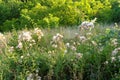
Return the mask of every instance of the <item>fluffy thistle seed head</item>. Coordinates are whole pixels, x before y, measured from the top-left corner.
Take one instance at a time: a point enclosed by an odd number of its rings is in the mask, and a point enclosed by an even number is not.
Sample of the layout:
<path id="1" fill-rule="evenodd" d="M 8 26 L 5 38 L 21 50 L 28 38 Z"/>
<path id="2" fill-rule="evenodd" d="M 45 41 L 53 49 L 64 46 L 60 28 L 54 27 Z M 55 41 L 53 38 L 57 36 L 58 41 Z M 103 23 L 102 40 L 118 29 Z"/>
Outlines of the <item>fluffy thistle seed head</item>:
<path id="1" fill-rule="evenodd" d="M 32 39 L 31 34 L 29 31 L 23 31 L 19 36 L 18 38 L 18 42 L 23 41 L 30 41 Z"/>
<path id="2" fill-rule="evenodd" d="M 42 29 L 36 28 L 35 27 L 34 32 L 38 37 L 38 39 L 42 39 L 40 38 L 45 35 L 43 33 L 41 30 Z"/>
<path id="3" fill-rule="evenodd" d="M 5 40 L 6 38 L 5 37 L 1 32 L 0 34 L 0 40 Z"/>
<path id="4" fill-rule="evenodd" d="M 54 36 L 53 35 L 53 40 L 52 38 L 53 42 L 55 42 L 56 43 L 62 40 L 63 37 L 64 36 L 58 33 Z"/>

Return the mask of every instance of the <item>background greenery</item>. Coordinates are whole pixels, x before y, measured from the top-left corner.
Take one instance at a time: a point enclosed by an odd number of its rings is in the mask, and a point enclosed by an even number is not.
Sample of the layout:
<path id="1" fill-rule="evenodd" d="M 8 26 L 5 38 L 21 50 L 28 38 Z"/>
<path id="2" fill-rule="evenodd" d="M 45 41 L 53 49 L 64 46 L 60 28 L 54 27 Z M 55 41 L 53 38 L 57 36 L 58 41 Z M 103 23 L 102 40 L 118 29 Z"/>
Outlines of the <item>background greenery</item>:
<path id="1" fill-rule="evenodd" d="M 119 16 L 120 10 L 120 1 L 118 0 L 0 0 L 0 31 L 7 31 L 13 29 L 21 29 L 26 27 L 28 28 L 32 28 L 37 26 L 44 28 L 52 28 L 60 26 L 74 26 L 78 25 L 84 20 L 90 20 L 95 18 L 96 17 L 98 18 L 98 22 L 106 23 L 119 22 L 120 20 L 120 14 Z"/>

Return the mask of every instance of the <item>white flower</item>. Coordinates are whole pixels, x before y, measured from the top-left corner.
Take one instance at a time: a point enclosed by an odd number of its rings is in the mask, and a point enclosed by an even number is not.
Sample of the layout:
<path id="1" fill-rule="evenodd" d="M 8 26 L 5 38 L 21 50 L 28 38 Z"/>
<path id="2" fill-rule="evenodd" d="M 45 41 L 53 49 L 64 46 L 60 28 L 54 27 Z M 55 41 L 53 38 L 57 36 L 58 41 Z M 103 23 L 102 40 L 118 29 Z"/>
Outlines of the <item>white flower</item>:
<path id="1" fill-rule="evenodd" d="M 112 51 L 112 56 L 115 56 L 118 52 L 118 50 L 116 49 Z"/>
<path id="2" fill-rule="evenodd" d="M 117 54 L 119 50 L 120 52 L 120 47 L 116 48 L 112 51 L 112 56 L 118 55 Z"/>
<path id="3" fill-rule="evenodd" d="M 69 48 L 70 47 L 70 43 L 66 43 L 66 47 Z"/>
<path id="4" fill-rule="evenodd" d="M 115 57 L 111 57 L 111 61 L 113 62 L 117 60 L 116 59 Z"/>
<path id="5" fill-rule="evenodd" d="M 82 29 L 89 29 L 91 31 L 92 28 L 94 28 L 94 24 L 97 18 L 94 19 L 90 21 L 86 21 L 82 22 L 80 26 L 79 27 L 80 31 Z"/>
<path id="6" fill-rule="evenodd" d="M 32 47 L 34 45 L 30 43 L 29 46 Z"/>
<path id="7" fill-rule="evenodd" d="M 67 53 L 69 51 L 65 50 L 64 53 Z"/>
<path id="8" fill-rule="evenodd" d="M 63 37 L 64 36 L 58 33 L 54 36 L 53 35 L 53 40 L 52 38 L 53 42 L 55 42 L 56 43 L 62 40 Z"/>
<path id="9" fill-rule="evenodd" d="M 81 39 L 79 40 L 83 42 L 87 40 L 85 36 L 80 36 L 79 38 Z"/>
<path id="10" fill-rule="evenodd" d="M 58 41 L 57 36 L 53 36 L 53 41 L 56 42 Z"/>
<path id="11" fill-rule="evenodd" d="M 58 33 L 57 34 L 56 36 L 60 36 L 58 37 L 63 38 L 63 35 L 62 35 Z"/>
<path id="12" fill-rule="evenodd" d="M 45 35 L 43 33 L 41 30 L 42 29 L 36 28 L 35 27 L 34 32 L 38 37 L 38 39 L 42 39 L 40 38 Z"/>
<path id="13" fill-rule="evenodd" d="M 23 45 L 22 46 L 22 42 L 19 42 L 16 48 L 22 49 Z"/>
<path id="14" fill-rule="evenodd" d="M 33 80 L 33 76 L 34 77 L 32 73 L 30 73 L 27 78 L 27 80 Z"/>
<path id="15" fill-rule="evenodd" d="M 3 48 L 6 44 L 7 45 L 5 36 L 1 33 L 0 34 L 0 48 L 2 46 Z"/>
<path id="16" fill-rule="evenodd" d="M 23 41 L 30 41 L 32 39 L 31 34 L 31 33 L 27 31 L 25 32 L 24 31 L 19 35 L 18 39 L 18 42 Z"/>
<path id="17" fill-rule="evenodd" d="M 57 44 L 53 44 L 52 46 L 53 48 L 57 48 L 59 46 Z"/>
<path id="18" fill-rule="evenodd" d="M 74 52 L 75 51 L 77 50 L 75 46 L 71 46 L 71 48 Z"/>
<path id="19" fill-rule="evenodd" d="M 118 47 L 117 50 L 120 51 L 120 47 Z"/>
<path id="20" fill-rule="evenodd" d="M 30 41 L 32 45 L 35 45 L 36 43 L 34 39 L 33 39 Z"/>
<path id="21" fill-rule="evenodd" d="M 38 71 L 40 70 L 36 69 L 36 73 L 40 72 Z"/>
<path id="22" fill-rule="evenodd" d="M 25 57 L 23 56 L 19 57 L 22 59 Z"/>
<path id="23" fill-rule="evenodd" d="M 0 34 L 0 40 L 5 40 L 5 36 L 1 33 Z"/>
<path id="24" fill-rule="evenodd" d="M 118 44 L 118 40 L 116 39 L 114 39 L 111 41 L 112 45 L 117 46 Z"/>
<path id="25" fill-rule="evenodd" d="M 11 52 L 15 51 L 14 50 L 14 47 L 12 47 L 14 46 L 10 47 L 8 51 Z"/>
<path id="26" fill-rule="evenodd" d="M 49 54 L 53 53 L 51 52 L 53 51 L 48 51 Z"/>
<path id="27" fill-rule="evenodd" d="M 82 58 L 83 54 L 81 53 L 76 53 L 76 57 L 78 58 Z"/>
<path id="28" fill-rule="evenodd" d="M 108 64 L 108 60 L 107 62 L 106 60 L 104 64 Z"/>

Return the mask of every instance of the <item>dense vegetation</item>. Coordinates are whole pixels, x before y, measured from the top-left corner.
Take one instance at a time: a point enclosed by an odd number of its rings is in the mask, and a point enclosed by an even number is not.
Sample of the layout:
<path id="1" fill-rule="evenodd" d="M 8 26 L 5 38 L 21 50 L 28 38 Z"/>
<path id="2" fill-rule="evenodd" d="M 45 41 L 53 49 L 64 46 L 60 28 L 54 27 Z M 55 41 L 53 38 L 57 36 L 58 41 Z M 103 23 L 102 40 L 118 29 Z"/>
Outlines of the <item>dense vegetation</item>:
<path id="1" fill-rule="evenodd" d="M 62 80 L 116 80 L 120 80 L 120 25 L 116 24 L 120 22 L 120 0 L 0 0 L 0 80 Z M 93 24 L 97 17 L 97 23 L 116 23 L 112 25 L 107 25 Z M 89 21 L 84 23 L 81 27 L 77 27 L 85 20 Z M 67 27 L 72 26 L 74 27 Z"/>
<path id="2" fill-rule="evenodd" d="M 51 28 L 52 28 L 60 26 L 70 26 L 79 25 L 83 20 L 87 20 L 92 19 L 97 16 L 98 20 L 96 21 L 101 22 L 119 22 L 120 20 L 120 14 L 119 16 L 120 10 L 120 1 L 118 0 L 0 0 L 0 31 L 7 31 L 13 29 L 21 29 L 26 27 L 29 28 L 37 27 L 41 27 L 46 28 L 44 27 Z"/>
<path id="3" fill-rule="evenodd" d="M 33 30 L 28 31 L 28 30 L 21 31 L 19 32 L 13 31 L 9 35 L 7 32 L 7 36 L 0 34 L 0 51 L 2 51 L 0 54 L 0 80 L 62 80 L 113 80 L 119 80 L 120 78 L 120 29 L 117 25 L 115 26 L 110 28 L 96 27 L 91 32 L 89 31 L 83 31 L 76 34 L 74 34 L 78 31 L 76 29 L 73 31 L 74 28 L 66 30 L 65 28 L 60 31 L 58 30 L 51 30 L 41 31 L 38 27 Z M 73 35 L 69 37 L 68 38 L 69 35 Z"/>

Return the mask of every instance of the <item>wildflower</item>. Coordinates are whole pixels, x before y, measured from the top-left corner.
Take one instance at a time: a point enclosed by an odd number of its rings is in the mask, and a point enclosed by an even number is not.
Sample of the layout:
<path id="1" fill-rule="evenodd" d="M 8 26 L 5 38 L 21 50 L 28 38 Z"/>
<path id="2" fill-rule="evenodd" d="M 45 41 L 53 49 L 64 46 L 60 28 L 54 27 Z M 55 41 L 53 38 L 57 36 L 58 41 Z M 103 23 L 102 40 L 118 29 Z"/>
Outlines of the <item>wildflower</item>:
<path id="1" fill-rule="evenodd" d="M 92 33 L 90 32 L 88 33 L 86 33 L 87 38 L 90 39 L 92 35 Z"/>
<path id="2" fill-rule="evenodd" d="M 69 51 L 65 50 L 64 53 L 67 53 Z"/>
<path id="3" fill-rule="evenodd" d="M 80 44 L 77 40 L 76 45 L 80 45 Z"/>
<path id="4" fill-rule="evenodd" d="M 70 47 L 70 43 L 66 43 L 66 47 L 69 48 Z"/>
<path id="5" fill-rule="evenodd" d="M 106 60 L 104 64 L 108 64 L 108 60 L 107 62 Z"/>
<path id="6" fill-rule="evenodd" d="M 116 59 L 115 57 L 111 57 L 111 61 L 113 62 L 117 60 Z"/>
<path id="7" fill-rule="evenodd" d="M 95 19 L 90 21 L 86 21 L 82 22 L 80 26 L 79 25 L 79 30 L 84 29 L 89 29 L 91 31 L 92 28 L 94 28 L 94 24 L 97 18 L 95 18 Z"/>
<path id="8" fill-rule="evenodd" d="M 97 46 L 97 43 L 95 41 L 91 41 L 94 46 Z"/>
<path id="9" fill-rule="evenodd" d="M 76 47 L 75 46 L 71 46 L 71 50 L 76 51 Z"/>
<path id="10" fill-rule="evenodd" d="M 31 46 L 36 44 L 36 42 L 33 38 L 30 42 L 32 43 L 30 44 Z"/>
<path id="11" fill-rule="evenodd" d="M 42 39 L 40 38 L 45 35 L 43 33 L 41 30 L 42 29 L 36 28 L 35 27 L 34 32 L 38 37 L 38 39 Z"/>
<path id="12" fill-rule="evenodd" d="M 81 53 L 76 53 L 76 58 L 79 58 L 77 59 L 82 58 L 83 54 Z"/>
<path id="13" fill-rule="evenodd" d="M 64 51 L 65 47 L 66 48 L 63 41 L 62 40 L 63 36 L 61 34 L 57 33 L 54 37 L 53 35 L 52 42 L 51 40 L 52 47 L 57 48 L 63 51 Z"/>
<path id="14" fill-rule="evenodd" d="M 113 46 L 117 46 L 118 44 L 118 40 L 117 39 L 113 39 L 111 42 Z"/>
<path id="15" fill-rule="evenodd" d="M 36 73 L 40 72 L 38 71 L 40 70 L 36 69 Z"/>
<path id="16" fill-rule="evenodd" d="M 79 37 L 80 41 L 82 41 L 83 42 L 87 40 L 85 36 L 81 36 Z"/>
<path id="17" fill-rule="evenodd" d="M 27 76 L 27 80 L 41 80 L 41 79 L 40 75 L 39 77 L 37 72 L 36 74 L 31 73 Z"/>
<path id="18" fill-rule="evenodd" d="M 19 57 L 22 59 L 25 57 L 23 56 Z"/>
<path id="19" fill-rule="evenodd" d="M 120 47 L 116 48 L 112 51 L 112 56 L 118 55 L 117 54 L 119 50 L 120 52 Z"/>
<path id="20" fill-rule="evenodd" d="M 34 77 L 32 73 L 30 73 L 27 78 L 27 80 L 33 80 L 33 76 Z"/>
<path id="21" fill-rule="evenodd" d="M 35 40 L 32 40 L 33 43 L 35 43 Z"/>
<path id="22" fill-rule="evenodd" d="M 8 51 L 11 52 L 15 51 L 14 50 L 14 47 L 12 47 L 14 46 L 10 47 Z"/>
<path id="23" fill-rule="evenodd" d="M 6 39 L 4 35 L 1 33 L 0 34 L 0 47 L 3 47 L 7 45 L 6 43 Z"/>
<path id="24" fill-rule="evenodd" d="M 116 55 L 118 52 L 118 50 L 116 49 L 112 51 L 112 56 Z"/>
<path id="25" fill-rule="evenodd" d="M 19 42 L 16 48 L 22 49 L 23 45 L 22 46 L 22 42 Z"/>
<path id="26" fill-rule="evenodd" d="M 114 27 L 117 28 L 118 28 L 118 24 L 116 22 Z"/>
<path id="27" fill-rule="evenodd" d="M 120 51 L 120 47 L 118 47 L 117 50 Z"/>
<path id="28" fill-rule="evenodd" d="M 26 31 L 27 32 L 22 32 L 19 36 L 18 38 L 18 42 L 23 41 L 30 41 L 32 39 L 31 34 L 30 32 Z"/>
<path id="29" fill-rule="evenodd" d="M 61 34 L 57 33 L 55 36 L 54 35 L 52 40 L 54 40 L 52 41 L 56 43 L 62 40 L 63 36 Z"/>
<path id="30" fill-rule="evenodd" d="M 1 33 L 0 34 L 0 40 L 5 40 L 5 36 Z"/>
<path id="31" fill-rule="evenodd" d="M 51 52 L 53 51 L 48 51 L 49 54 L 53 53 Z"/>
<path id="32" fill-rule="evenodd" d="M 32 44 L 30 42 L 29 46 L 32 47 Z"/>
<path id="33" fill-rule="evenodd" d="M 52 46 L 53 48 L 57 48 L 59 46 L 57 44 L 53 44 Z"/>

